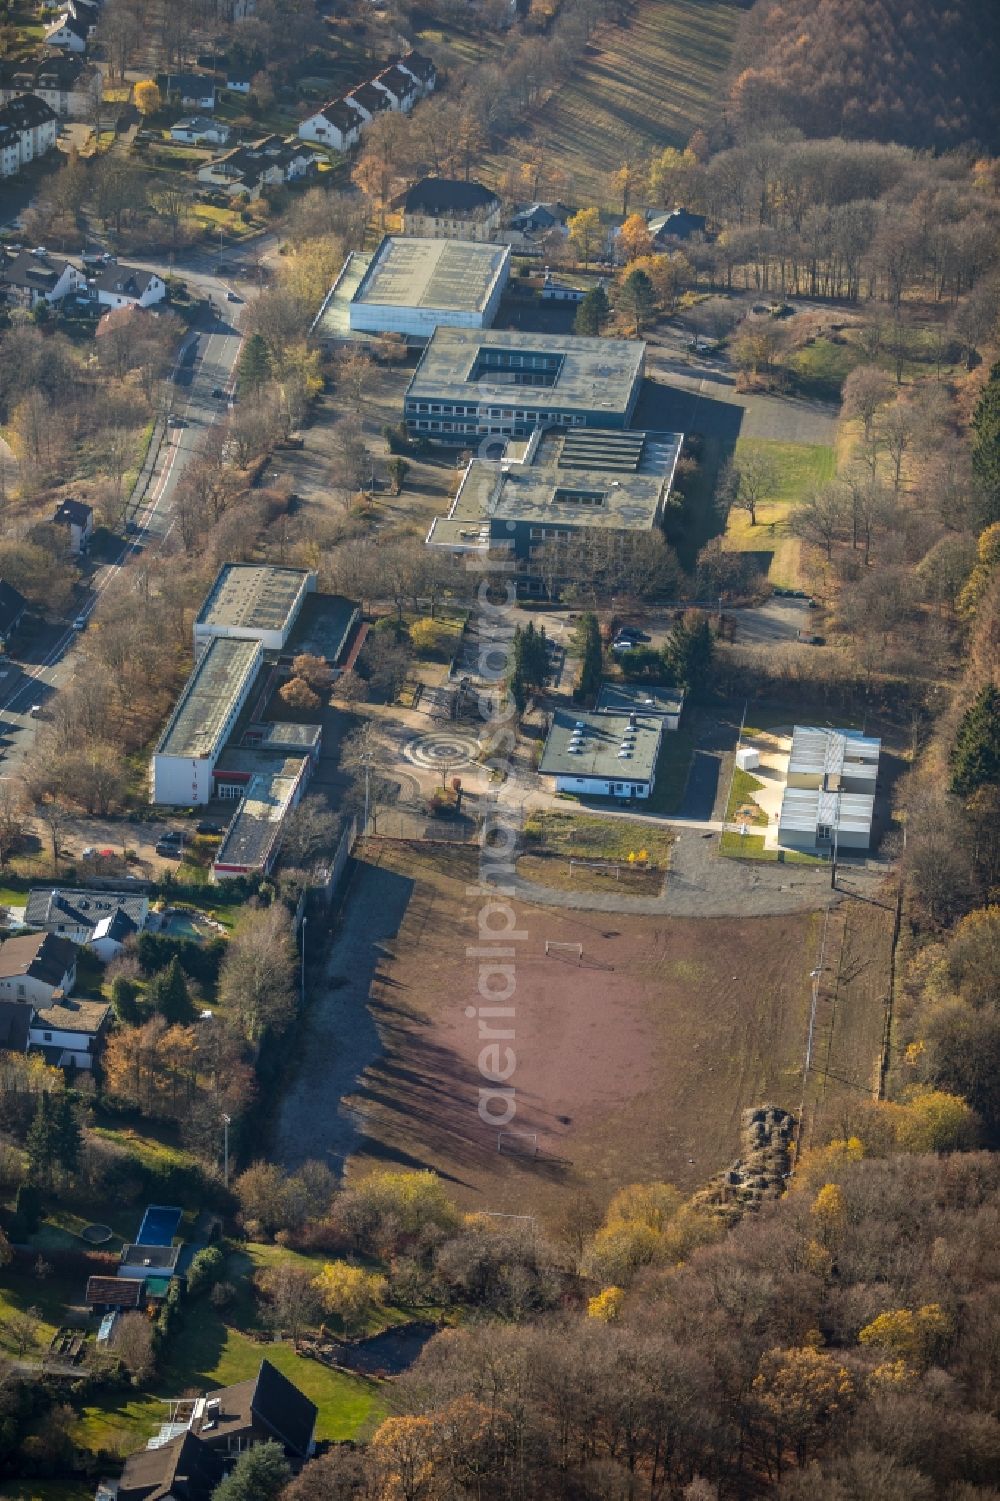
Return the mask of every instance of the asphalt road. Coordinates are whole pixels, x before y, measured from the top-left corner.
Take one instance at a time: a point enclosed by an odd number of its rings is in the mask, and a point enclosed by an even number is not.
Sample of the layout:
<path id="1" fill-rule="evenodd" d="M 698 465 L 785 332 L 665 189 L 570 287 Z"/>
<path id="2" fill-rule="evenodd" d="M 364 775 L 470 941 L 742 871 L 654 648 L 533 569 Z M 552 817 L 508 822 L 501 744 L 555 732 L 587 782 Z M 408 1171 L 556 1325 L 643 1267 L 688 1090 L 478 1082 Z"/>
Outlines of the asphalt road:
<path id="1" fill-rule="evenodd" d="M 232 390 L 242 338 L 240 326 L 251 284 L 224 280 L 211 268 L 218 260 L 218 252 L 198 253 L 170 269 L 185 280 L 194 295 L 211 298 L 213 307 L 187 335 L 174 372 L 172 413 L 183 420 L 180 428 L 167 428 L 145 494 L 134 513 L 134 527 L 116 560 L 96 570 L 89 595 L 79 607 L 80 616 L 89 621 L 102 596 L 117 577 L 163 547 L 174 525 L 174 502 L 183 472 L 204 444 L 209 429 L 227 416 L 227 400 L 212 397 L 212 389 Z M 44 704 L 75 675 L 79 658 L 75 649 L 80 630 L 57 626 L 37 636 L 34 650 L 22 660 L 6 660 L 0 673 L 0 777 L 17 775 L 31 755 L 39 721 L 30 715 L 31 707 Z M 164 264 L 132 260 L 128 262 L 163 274 Z M 263 237 L 257 251 L 273 244 L 274 236 Z M 231 304 L 226 295 L 233 290 L 241 300 Z M 193 342 L 196 348 L 192 364 L 189 350 Z"/>

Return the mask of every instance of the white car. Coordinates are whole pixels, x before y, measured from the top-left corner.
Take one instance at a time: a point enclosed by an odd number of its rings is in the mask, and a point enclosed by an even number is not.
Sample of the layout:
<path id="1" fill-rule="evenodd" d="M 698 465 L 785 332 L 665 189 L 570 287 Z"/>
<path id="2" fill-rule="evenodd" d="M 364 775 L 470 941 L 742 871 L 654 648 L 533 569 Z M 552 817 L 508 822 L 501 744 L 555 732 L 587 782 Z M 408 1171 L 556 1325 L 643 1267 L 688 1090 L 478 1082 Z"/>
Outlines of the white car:
<path id="1" fill-rule="evenodd" d="M 88 614 L 82 613 L 73 619 L 72 626 L 73 630 L 78 631 L 82 631 L 86 628 L 88 621 Z"/>

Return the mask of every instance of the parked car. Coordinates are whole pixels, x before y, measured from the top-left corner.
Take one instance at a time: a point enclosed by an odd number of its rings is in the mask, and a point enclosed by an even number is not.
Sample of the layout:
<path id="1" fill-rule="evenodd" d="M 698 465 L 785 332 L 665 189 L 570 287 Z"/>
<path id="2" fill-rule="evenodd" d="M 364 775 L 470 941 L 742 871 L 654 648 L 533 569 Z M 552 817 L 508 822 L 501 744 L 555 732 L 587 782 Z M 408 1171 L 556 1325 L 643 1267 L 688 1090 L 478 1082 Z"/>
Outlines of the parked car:
<path id="1" fill-rule="evenodd" d="M 238 304 L 242 302 L 242 300 L 239 295 L 232 291 L 227 291 L 227 301 Z"/>
<path id="2" fill-rule="evenodd" d="M 797 634 L 797 638 L 800 643 L 821 646 L 825 644 L 825 638 L 819 635 L 804 630 L 800 630 Z"/>
<path id="3" fill-rule="evenodd" d="M 179 843 L 159 841 L 155 847 L 155 852 L 160 856 L 166 858 L 174 858 L 179 859 L 182 853 L 182 847 Z"/>
<path id="4" fill-rule="evenodd" d="M 166 420 L 168 428 L 179 428 L 184 426 L 184 418 L 172 413 L 168 415 Z"/>
<path id="5" fill-rule="evenodd" d="M 301 450 L 304 446 L 304 440 L 301 435 L 291 434 L 286 437 L 279 440 L 273 446 L 279 450 Z"/>
<path id="6" fill-rule="evenodd" d="M 224 388 L 217 386 L 212 389 L 211 395 L 214 399 L 223 399 L 226 395 Z"/>
<path id="7" fill-rule="evenodd" d="M 184 837 L 183 832 L 176 830 L 167 830 L 158 835 L 158 842 L 163 843 L 172 843 L 179 844 L 183 843 Z"/>
<path id="8" fill-rule="evenodd" d="M 33 704 L 28 710 L 29 717 L 36 718 L 42 717 L 42 706 L 39 704 Z"/>
<path id="9" fill-rule="evenodd" d="M 617 638 L 623 640 L 630 640 L 637 643 L 649 643 L 652 636 L 635 626 L 623 625 L 618 628 L 617 634 Z"/>
<path id="10" fill-rule="evenodd" d="M 199 835 L 219 835 L 223 832 L 222 825 L 213 821 L 202 820 L 196 824 L 196 833 Z"/>

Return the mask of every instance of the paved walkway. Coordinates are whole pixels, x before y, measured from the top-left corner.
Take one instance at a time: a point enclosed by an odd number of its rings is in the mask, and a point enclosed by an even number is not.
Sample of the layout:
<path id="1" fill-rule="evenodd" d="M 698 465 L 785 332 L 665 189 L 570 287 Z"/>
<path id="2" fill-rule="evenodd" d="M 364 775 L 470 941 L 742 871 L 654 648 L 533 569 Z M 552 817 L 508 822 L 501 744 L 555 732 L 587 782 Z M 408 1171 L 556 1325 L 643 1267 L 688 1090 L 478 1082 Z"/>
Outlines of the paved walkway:
<path id="1" fill-rule="evenodd" d="M 543 906 L 638 915 L 659 915 L 685 917 L 766 916 L 816 909 L 830 892 L 829 867 L 764 865 L 719 855 L 716 838 L 682 830 L 674 844 L 670 868 L 660 895 L 641 897 L 583 890 L 576 892 L 550 888 L 514 875 L 515 893 L 524 901 Z M 852 889 L 874 887 L 882 878 L 882 873 L 852 870 L 849 877 Z"/>

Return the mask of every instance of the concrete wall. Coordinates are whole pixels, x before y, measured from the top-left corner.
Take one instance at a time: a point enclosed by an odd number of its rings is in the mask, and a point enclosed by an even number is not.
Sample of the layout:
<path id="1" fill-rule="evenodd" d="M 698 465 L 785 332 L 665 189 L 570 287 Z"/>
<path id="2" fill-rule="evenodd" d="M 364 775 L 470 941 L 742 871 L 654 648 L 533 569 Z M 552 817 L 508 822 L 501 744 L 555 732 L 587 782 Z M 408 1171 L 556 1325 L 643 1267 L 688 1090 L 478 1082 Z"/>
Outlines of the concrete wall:
<path id="1" fill-rule="evenodd" d="M 212 793 L 214 758 L 197 758 L 168 756 L 157 753 L 153 758 L 152 792 L 151 801 L 155 804 L 186 806 L 204 804 L 210 801 Z"/>

